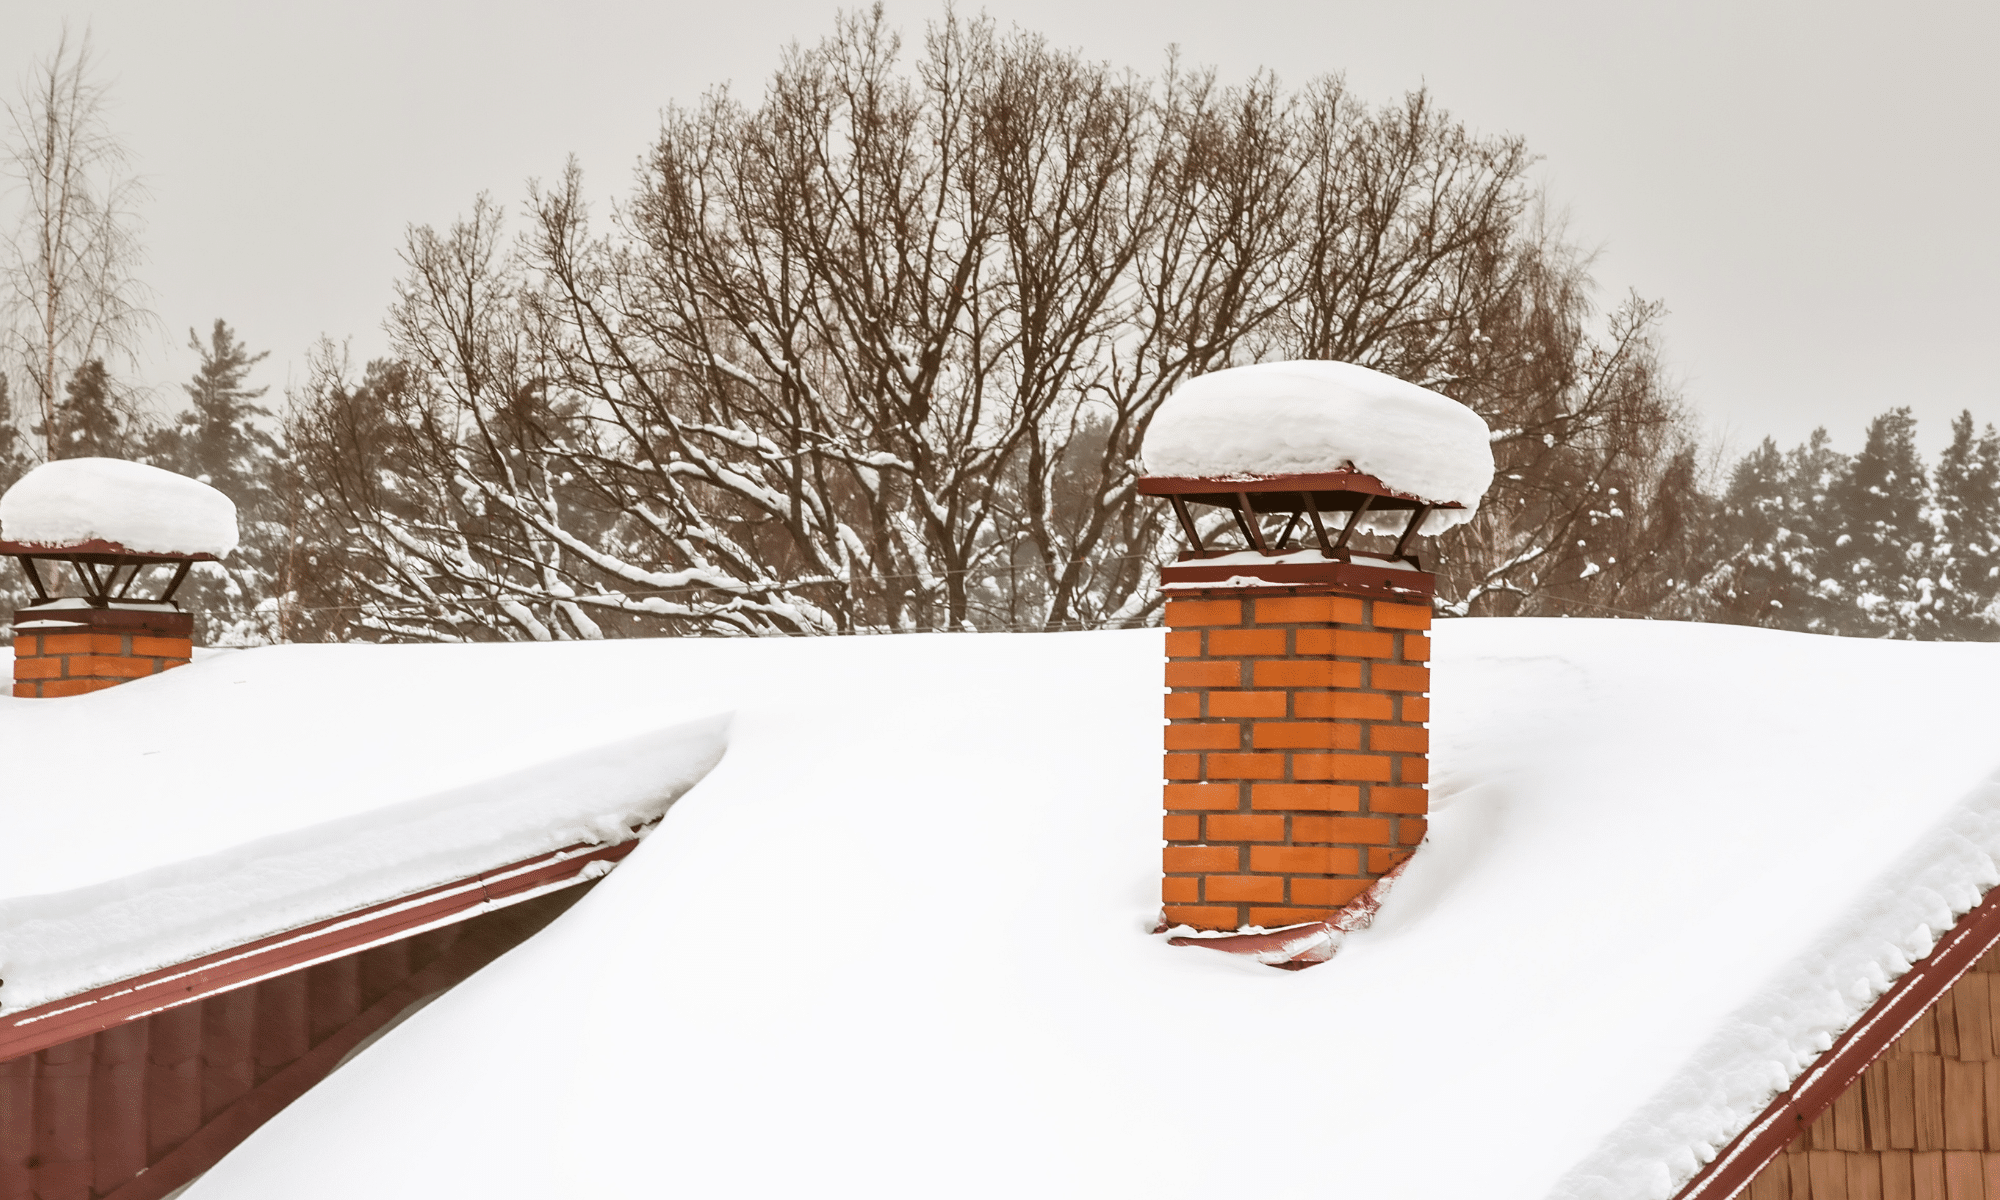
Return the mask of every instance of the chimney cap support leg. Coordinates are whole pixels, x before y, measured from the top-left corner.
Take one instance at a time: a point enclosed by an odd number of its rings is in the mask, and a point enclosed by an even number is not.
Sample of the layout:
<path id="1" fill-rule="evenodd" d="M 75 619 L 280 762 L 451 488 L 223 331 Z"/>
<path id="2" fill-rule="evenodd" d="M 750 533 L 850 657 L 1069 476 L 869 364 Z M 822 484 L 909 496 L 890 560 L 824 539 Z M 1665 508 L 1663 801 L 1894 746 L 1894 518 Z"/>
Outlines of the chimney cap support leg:
<path id="1" fill-rule="evenodd" d="M 1174 512 L 1184 533 L 1197 556 L 1205 557 L 1207 552 L 1195 523 L 1184 499 L 1177 494 L 1169 497 Z"/>
<path id="2" fill-rule="evenodd" d="M 1369 510 L 1374 498 L 1365 495 L 1343 528 L 1332 552 L 1338 554 L 1344 551 L 1359 522 Z"/>
<path id="3" fill-rule="evenodd" d="M 179 562 L 173 575 L 161 598 L 162 603 L 171 601 L 175 593 L 186 577 L 193 562 L 184 559 Z"/>
<path id="4" fill-rule="evenodd" d="M 1316 501 L 1310 493 L 1300 493 L 1304 513 L 1308 515 L 1322 553 L 1329 558 L 1334 557 L 1334 548 L 1330 542 Z"/>
<path id="5" fill-rule="evenodd" d="M 1236 492 L 1235 496 L 1236 502 L 1235 510 L 1238 524 L 1252 548 L 1261 553 L 1269 553 L 1269 549 L 1256 518 L 1256 514 L 1247 492 Z"/>
<path id="6" fill-rule="evenodd" d="M 1302 511 L 1293 513 L 1287 521 L 1276 542 L 1274 548 L 1275 552 L 1284 552 L 1294 530 L 1299 523 L 1303 515 Z"/>
<path id="7" fill-rule="evenodd" d="M 30 582 L 37 604 L 47 603 L 51 599 L 45 587 L 33 558 L 23 555 L 17 559 Z"/>
<path id="8" fill-rule="evenodd" d="M 1398 541 L 1395 552 L 1399 559 L 1408 559 L 1411 544 L 1414 540 L 1419 528 L 1434 506 L 1422 503 L 1415 511 L 1411 520 Z"/>
<path id="9" fill-rule="evenodd" d="M 108 607 L 110 599 L 107 582 L 99 577 L 93 564 L 80 557 L 70 560 L 86 593 L 85 597 L 91 607 L 100 608 Z"/>

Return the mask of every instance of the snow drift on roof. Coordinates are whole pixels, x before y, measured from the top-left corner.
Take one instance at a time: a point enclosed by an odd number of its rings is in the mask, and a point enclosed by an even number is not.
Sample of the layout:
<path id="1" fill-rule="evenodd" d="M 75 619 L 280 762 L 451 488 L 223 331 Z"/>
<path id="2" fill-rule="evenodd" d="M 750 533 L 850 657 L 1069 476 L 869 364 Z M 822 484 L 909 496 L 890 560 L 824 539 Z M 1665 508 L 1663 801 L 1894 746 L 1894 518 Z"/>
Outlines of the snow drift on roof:
<path id="1" fill-rule="evenodd" d="M 1160 632 L 465 648 L 511 665 L 511 692 L 525 704 L 560 688 L 611 705 L 665 679 L 693 701 L 736 710 L 729 753 L 616 872 L 548 930 L 420 1013 L 292 1106 L 195 1185 L 187 1200 L 583 1196 L 1377 1196 L 1408 1200 L 1622 1200 L 1668 1196 L 1999 875 L 2000 797 L 1990 703 L 2000 646 L 1894 643 L 1648 622 L 1456 620 L 1437 627 L 1432 835 L 1370 927 L 1325 965 L 1289 974 L 1147 936 L 1159 906 Z M 419 681 L 422 650 L 413 649 L 378 679 Z"/>
<path id="2" fill-rule="evenodd" d="M 238 543 L 237 508 L 226 495 L 205 483 L 145 464 L 109 458 L 78 458 L 45 463 L 26 474 L 0 497 L 0 540 L 62 547 L 99 539 L 142 553 L 228 555 Z"/>
<path id="3" fill-rule="evenodd" d="M 1194 378 L 1175 391 L 1158 409 L 1144 440 L 1142 456 L 1147 473 L 1166 476 L 1219 477 L 1320 473 L 1349 468 L 1377 477 L 1389 488 L 1435 502 L 1462 504 L 1462 510 L 1439 510 L 1428 517 L 1421 532 L 1434 535 L 1471 519 L 1494 474 L 1488 426 L 1473 410 L 1436 392 L 1365 367 L 1334 361 L 1298 360 L 1230 368 Z M 1363 522 L 1363 530 L 1399 534 L 1408 517 L 1385 516 Z"/>

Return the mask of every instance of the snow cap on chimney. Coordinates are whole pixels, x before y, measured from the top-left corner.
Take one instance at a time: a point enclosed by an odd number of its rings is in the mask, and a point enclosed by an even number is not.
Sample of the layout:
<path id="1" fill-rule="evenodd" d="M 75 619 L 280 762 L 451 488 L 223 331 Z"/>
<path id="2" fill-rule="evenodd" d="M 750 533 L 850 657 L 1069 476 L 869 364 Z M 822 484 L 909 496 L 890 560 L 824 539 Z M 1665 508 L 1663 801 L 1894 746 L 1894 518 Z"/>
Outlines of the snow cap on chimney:
<path id="1" fill-rule="evenodd" d="M 117 459 L 90 457 L 48 462 L 27 473 L 0 498 L 0 541 L 58 548 L 105 541 L 140 554 L 226 557 L 238 544 L 237 511 L 229 497 L 205 483 L 149 465 Z"/>
<path id="2" fill-rule="evenodd" d="M 1159 408 L 1145 436 L 1141 456 L 1148 476 L 1228 479 L 1352 472 L 1377 478 L 1385 489 L 1428 501 L 1433 507 L 1420 533 L 1433 536 L 1472 519 L 1494 473 L 1489 427 L 1472 409 L 1434 391 L 1366 367 L 1335 361 L 1295 360 L 1230 368 L 1196 377 L 1177 389 Z M 1389 533 L 1393 521 L 1378 514 L 1373 522 L 1364 515 L 1363 531 Z"/>

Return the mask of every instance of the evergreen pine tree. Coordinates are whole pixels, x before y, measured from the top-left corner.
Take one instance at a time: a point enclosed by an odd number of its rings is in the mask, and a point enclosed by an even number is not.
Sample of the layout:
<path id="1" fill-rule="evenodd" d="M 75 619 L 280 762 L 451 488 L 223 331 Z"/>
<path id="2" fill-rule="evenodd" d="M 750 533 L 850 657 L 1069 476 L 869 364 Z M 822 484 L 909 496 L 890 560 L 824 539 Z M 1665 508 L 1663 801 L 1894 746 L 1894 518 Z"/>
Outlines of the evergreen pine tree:
<path id="1" fill-rule="evenodd" d="M 57 406 L 59 436 L 47 443 L 50 459 L 93 457 L 125 458 L 129 453 L 128 435 L 132 422 L 122 401 L 115 395 L 111 379 L 101 359 L 90 359 L 73 373 Z M 46 440 L 46 430 L 38 424 L 35 433 Z"/>
<path id="2" fill-rule="evenodd" d="M 1833 447 L 1827 430 L 1817 427 L 1806 442 L 1787 452 L 1783 476 L 1785 497 L 1782 531 L 1787 553 L 1784 561 L 1796 588 L 1796 613 L 1782 627 L 1824 633 L 1851 632 L 1854 624 L 1849 607 L 1840 602 L 1838 585 L 1833 575 L 1839 539 L 1846 531 L 1842 516 L 1831 506 L 1839 483 L 1849 472 L 1851 459 Z"/>
<path id="3" fill-rule="evenodd" d="M 190 329 L 190 346 L 202 356 L 192 381 L 182 385 L 191 405 L 176 422 L 158 431 L 149 441 L 148 458 L 153 464 L 207 482 L 230 497 L 237 507 L 240 538 L 238 547 L 224 564 L 201 564 L 191 574 L 181 597 L 198 621 L 197 642 L 212 645 L 258 644 L 275 638 L 277 577 L 287 526 L 275 497 L 282 455 L 278 442 L 257 420 L 274 416 L 257 402 L 268 389 L 246 387 L 248 374 L 268 353 L 251 354 L 222 319 L 216 319 L 207 345 Z"/>
<path id="4" fill-rule="evenodd" d="M 1779 628 L 1802 628 L 1812 602 L 1811 547 L 1798 535 L 1789 511 L 1790 484 L 1787 458 L 1768 437 L 1736 464 L 1719 508 L 1717 539 L 1723 570 L 1713 589 L 1714 617 L 1725 622 Z"/>
<path id="5" fill-rule="evenodd" d="M 1704 584 L 1713 619 L 1773 628 L 1834 632 L 1830 618 L 1840 611 L 1829 606 L 1826 558 L 1840 530 L 1827 522 L 1828 492 L 1847 469 L 1846 457 L 1833 449 L 1824 427 L 1817 429 L 1804 444 L 1782 453 L 1769 437 L 1736 464 L 1719 507 L 1717 536 L 1719 567 Z"/>
<path id="6" fill-rule="evenodd" d="M 1828 557 L 1826 576 L 1833 583 L 1832 632 L 1911 638 L 1936 636 L 1937 626 L 1933 606 L 1935 586 L 1930 574 L 1933 530 L 1928 519 L 1931 506 L 1928 477 L 1915 444 L 1915 420 L 1909 407 L 1884 412 L 1870 423 L 1864 447 L 1829 492 L 1831 515 L 1842 524 Z"/>
<path id="7" fill-rule="evenodd" d="M 224 320 L 216 319 L 207 347 L 191 329 L 189 346 L 202 356 L 193 381 L 182 385 L 192 406 L 176 423 L 160 431 L 149 448 L 155 464 L 212 484 L 230 494 L 241 508 L 269 488 L 269 472 L 279 453 L 275 438 L 256 423 L 259 418 L 274 419 L 273 412 L 256 403 L 269 388 L 249 388 L 244 385 L 250 369 L 267 357 L 268 352 L 251 355 Z"/>
<path id="8" fill-rule="evenodd" d="M 1993 640 L 2000 633 L 2000 508 L 2000 435 L 1991 423 L 1977 436 L 1971 412 L 1963 410 L 1953 423 L 1953 440 L 1941 457 L 1934 473 L 1938 541 L 1935 554 L 1936 614 L 1940 634 L 1950 639 Z"/>

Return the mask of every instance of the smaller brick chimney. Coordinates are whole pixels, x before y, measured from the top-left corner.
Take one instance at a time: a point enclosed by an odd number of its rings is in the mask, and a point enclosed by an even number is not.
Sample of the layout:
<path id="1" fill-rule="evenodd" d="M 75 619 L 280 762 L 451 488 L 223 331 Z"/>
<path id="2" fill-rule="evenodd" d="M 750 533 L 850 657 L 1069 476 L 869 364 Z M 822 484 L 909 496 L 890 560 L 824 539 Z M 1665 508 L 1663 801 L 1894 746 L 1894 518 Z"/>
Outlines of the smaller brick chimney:
<path id="1" fill-rule="evenodd" d="M 55 698 L 95 691 L 191 662 L 193 618 L 173 600 L 194 562 L 217 561 L 236 546 L 237 532 L 234 504 L 210 486 L 157 468 L 119 460 L 88 458 L 47 463 L 31 472 L 0 497 L 0 554 L 16 558 L 32 591 L 33 603 L 13 613 L 15 697 Z"/>
<path id="2" fill-rule="evenodd" d="M 192 614 L 170 609 L 144 609 L 129 605 L 117 608 L 39 606 L 14 612 L 14 696 L 19 697 L 60 697 L 97 690 L 190 663 L 192 648 Z"/>

